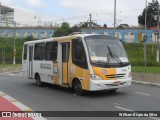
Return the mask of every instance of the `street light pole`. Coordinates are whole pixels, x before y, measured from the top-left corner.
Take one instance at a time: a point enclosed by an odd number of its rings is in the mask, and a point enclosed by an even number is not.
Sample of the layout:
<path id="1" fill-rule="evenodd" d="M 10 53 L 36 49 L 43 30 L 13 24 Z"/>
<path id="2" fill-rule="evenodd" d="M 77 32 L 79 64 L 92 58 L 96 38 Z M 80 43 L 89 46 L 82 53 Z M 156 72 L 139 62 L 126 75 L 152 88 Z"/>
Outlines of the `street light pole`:
<path id="1" fill-rule="evenodd" d="M 116 25 L 116 0 L 114 2 L 114 35 L 115 37 Z"/>
<path id="2" fill-rule="evenodd" d="M 157 10 L 158 8 L 157 21 L 157 32 L 158 30 L 157 37 L 157 46 L 158 44 L 157 51 L 157 63 L 159 63 L 159 51 L 160 45 L 159 43 L 160 41 L 159 42 L 160 35 L 159 31 L 160 33 L 159 26 L 159 19 L 160 21 L 159 17 L 160 19 L 159 14 L 160 16 L 159 11 L 159 7 L 160 7 L 158 3 Z"/>
<path id="3" fill-rule="evenodd" d="M 16 22 L 14 22 L 14 44 L 13 57 L 13 63 L 15 66 L 16 62 Z"/>
<path id="4" fill-rule="evenodd" d="M 148 4 L 147 0 L 146 0 L 145 5 L 145 35 L 144 48 L 144 57 L 145 67 L 145 71 L 147 66 L 146 61 L 146 55 L 147 57 L 146 51 L 146 47 L 147 33 L 147 9 L 148 5 L 146 4 Z"/>

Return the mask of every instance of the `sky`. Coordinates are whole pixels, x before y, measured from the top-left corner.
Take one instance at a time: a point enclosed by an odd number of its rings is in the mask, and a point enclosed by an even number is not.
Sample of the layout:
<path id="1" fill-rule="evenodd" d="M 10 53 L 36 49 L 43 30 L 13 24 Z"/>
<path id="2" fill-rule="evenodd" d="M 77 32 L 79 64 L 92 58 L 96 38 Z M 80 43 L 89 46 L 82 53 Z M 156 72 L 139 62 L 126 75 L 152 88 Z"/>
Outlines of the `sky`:
<path id="1" fill-rule="evenodd" d="M 80 22 L 88 21 L 89 19 L 89 15 L 91 12 L 92 16 L 92 20 L 97 23 L 102 25 L 106 23 L 108 27 L 113 27 L 114 15 L 114 0 L 0 0 L 1 4 L 4 5 L 8 5 L 8 6 L 28 11 L 41 16 L 41 20 L 56 23 L 60 23 L 64 22 L 64 21 L 69 23 L 72 25 L 77 24 Z M 122 24 L 128 24 L 131 26 L 137 26 L 138 24 L 138 17 L 141 13 L 142 15 L 143 10 L 145 7 L 145 1 L 147 0 L 117 0 L 117 17 L 116 15 L 117 21 L 117 25 Z M 148 0 L 149 3 L 153 0 Z"/>

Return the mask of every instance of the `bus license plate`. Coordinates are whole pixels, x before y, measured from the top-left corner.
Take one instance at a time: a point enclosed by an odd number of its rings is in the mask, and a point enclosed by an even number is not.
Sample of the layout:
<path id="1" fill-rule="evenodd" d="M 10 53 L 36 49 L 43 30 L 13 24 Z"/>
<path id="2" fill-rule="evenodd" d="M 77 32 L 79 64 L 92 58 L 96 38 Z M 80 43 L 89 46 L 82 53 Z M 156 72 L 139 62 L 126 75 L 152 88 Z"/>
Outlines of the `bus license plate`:
<path id="1" fill-rule="evenodd" d="M 113 83 L 113 85 L 118 86 L 119 86 L 121 82 L 119 81 L 117 81 Z"/>

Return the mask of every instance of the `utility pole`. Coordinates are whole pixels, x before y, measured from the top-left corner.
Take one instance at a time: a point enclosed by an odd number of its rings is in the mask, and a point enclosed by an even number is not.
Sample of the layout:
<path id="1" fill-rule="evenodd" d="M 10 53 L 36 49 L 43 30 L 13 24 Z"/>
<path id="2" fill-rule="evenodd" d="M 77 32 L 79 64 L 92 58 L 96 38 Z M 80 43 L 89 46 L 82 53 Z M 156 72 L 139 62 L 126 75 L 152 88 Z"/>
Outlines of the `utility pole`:
<path id="1" fill-rule="evenodd" d="M 3 45 L 2 48 L 2 63 L 5 64 L 5 60 L 4 51 L 4 38 L 2 44 Z M 2 17 L 4 13 L 3 14 L 3 9 L 1 3 L 0 1 L 0 11 L 1 19 L 4 17 Z M 4 18 L 5 20 L 5 15 Z M 2 21 L 3 21 L 3 20 L 2 19 Z M 3 25 L 3 22 L 2 23 Z"/>
<path id="2" fill-rule="evenodd" d="M 157 60 L 156 58 L 158 64 L 159 62 L 159 53 L 160 45 L 159 43 L 160 41 L 159 42 L 160 35 L 159 31 L 160 33 L 159 26 L 159 21 L 160 21 L 159 17 L 160 19 L 159 15 L 160 17 L 159 11 L 159 7 L 160 7 L 158 3 L 157 7 L 158 11 L 157 16 L 157 46 L 158 44 L 157 49 Z"/>
<path id="3" fill-rule="evenodd" d="M 92 14 L 90 12 L 89 19 L 90 23 L 89 21 L 90 32 L 92 29 Z"/>
<path id="4" fill-rule="evenodd" d="M 2 17 L 2 12 L 1 3 L 0 1 L 0 14 Z"/>
<path id="5" fill-rule="evenodd" d="M 147 6 L 148 8 L 148 4 L 147 0 L 146 0 L 145 5 L 145 31 L 144 44 L 144 57 L 145 67 L 145 71 L 147 66 L 146 61 L 147 63 L 146 58 L 147 54 L 146 53 L 146 49 L 148 48 L 146 48 L 147 34 L 147 8 L 148 10 Z"/>
<path id="6" fill-rule="evenodd" d="M 114 35 L 115 37 L 116 25 L 116 0 L 114 2 Z"/>
<path id="7" fill-rule="evenodd" d="M 16 22 L 14 22 L 14 44 L 13 57 L 13 63 L 15 66 L 16 62 Z"/>

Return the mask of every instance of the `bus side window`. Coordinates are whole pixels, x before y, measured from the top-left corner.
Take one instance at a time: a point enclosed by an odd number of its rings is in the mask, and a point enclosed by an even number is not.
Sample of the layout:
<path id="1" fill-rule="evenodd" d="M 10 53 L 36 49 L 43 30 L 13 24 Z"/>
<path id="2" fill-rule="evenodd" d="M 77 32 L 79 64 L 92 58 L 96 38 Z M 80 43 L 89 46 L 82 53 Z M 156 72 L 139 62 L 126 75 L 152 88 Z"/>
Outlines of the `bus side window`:
<path id="1" fill-rule="evenodd" d="M 25 43 L 24 47 L 23 60 L 27 60 L 27 47 L 28 47 Z"/>
<path id="2" fill-rule="evenodd" d="M 48 61 L 53 61 L 51 60 L 56 61 L 57 59 L 57 52 L 58 42 L 48 42 L 46 43 L 45 52 L 45 60 Z"/>
<path id="3" fill-rule="evenodd" d="M 82 68 L 87 69 L 88 68 L 87 63 L 86 56 L 83 44 L 80 38 L 76 39 L 73 39 L 72 42 L 72 60 L 73 64 L 74 64 Z"/>
<path id="4" fill-rule="evenodd" d="M 37 43 L 36 45 L 35 43 L 34 56 L 34 60 L 44 60 L 45 56 L 45 44 L 43 43 Z"/>

